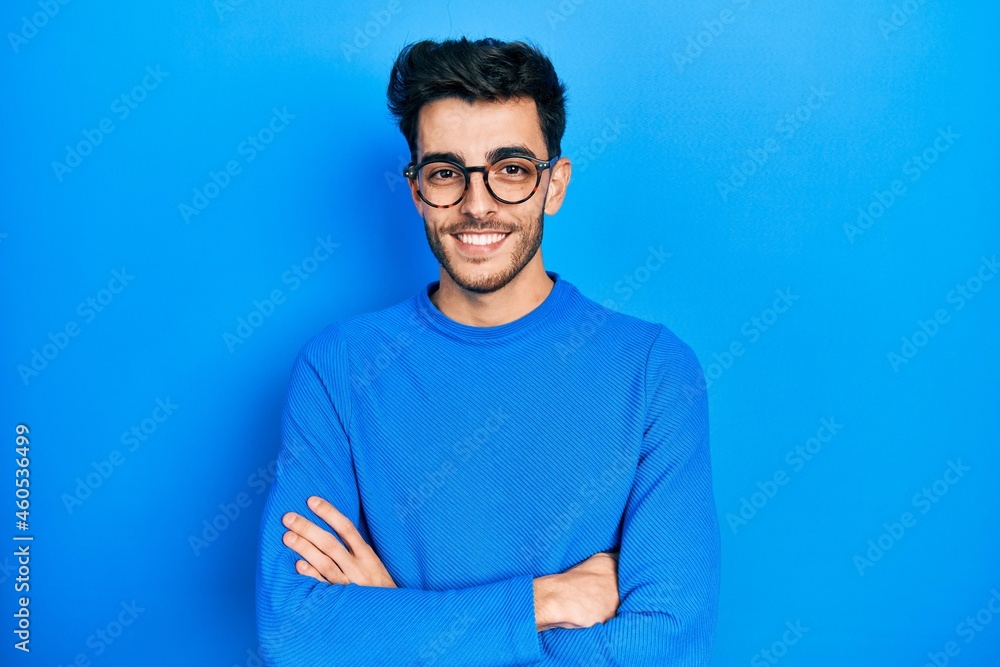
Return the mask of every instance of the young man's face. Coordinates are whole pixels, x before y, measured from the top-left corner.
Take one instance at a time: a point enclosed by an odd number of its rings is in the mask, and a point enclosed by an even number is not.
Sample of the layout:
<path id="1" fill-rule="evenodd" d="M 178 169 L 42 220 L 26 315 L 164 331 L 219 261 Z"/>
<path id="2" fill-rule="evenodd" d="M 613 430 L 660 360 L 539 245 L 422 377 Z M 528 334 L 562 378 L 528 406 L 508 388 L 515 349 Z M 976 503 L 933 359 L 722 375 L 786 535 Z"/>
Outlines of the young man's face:
<path id="1" fill-rule="evenodd" d="M 435 257 L 456 284 L 466 290 L 479 293 L 493 292 L 505 286 L 531 261 L 541 262 L 540 248 L 544 214 L 554 215 L 560 208 L 569 179 L 569 161 L 561 158 L 556 169 L 544 170 L 537 190 L 531 198 L 520 204 L 502 204 L 486 190 L 481 173 L 471 172 L 468 190 L 459 204 L 448 208 L 435 208 L 424 202 L 417 193 L 417 183 L 411 180 L 411 193 L 416 207 L 424 221 L 427 238 Z M 424 105 L 419 112 L 416 159 L 419 163 L 429 154 L 453 153 L 465 167 L 486 165 L 488 152 L 505 147 L 520 147 L 530 150 L 525 154 L 544 160 L 553 156 L 548 155 L 534 100 L 530 98 L 513 99 L 503 102 L 476 102 L 471 104 L 456 98 L 445 98 Z M 501 241 L 485 246 L 462 242 L 459 232 L 506 234 Z"/>

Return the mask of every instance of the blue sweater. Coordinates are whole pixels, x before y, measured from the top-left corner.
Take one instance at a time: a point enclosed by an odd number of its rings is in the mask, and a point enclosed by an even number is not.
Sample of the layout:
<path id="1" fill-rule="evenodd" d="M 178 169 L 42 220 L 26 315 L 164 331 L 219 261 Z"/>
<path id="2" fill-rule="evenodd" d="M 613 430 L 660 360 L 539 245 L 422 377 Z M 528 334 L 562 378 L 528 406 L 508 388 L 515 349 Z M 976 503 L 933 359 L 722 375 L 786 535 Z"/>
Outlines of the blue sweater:
<path id="1" fill-rule="evenodd" d="M 587 298 L 557 273 L 547 272 L 556 283 L 544 301 L 523 317 L 500 326 L 476 327 L 450 320 L 429 300 L 438 280 L 393 307 L 336 321 L 304 344 L 293 365 L 282 417 L 282 440 L 276 475 L 262 517 L 256 593 L 259 642 L 270 665 L 499 667 L 508 665 L 665 666 L 709 665 L 716 623 L 720 572 L 719 526 L 713 499 L 704 377 L 693 351 L 666 327 L 613 311 Z M 295 571 L 296 554 L 282 543 L 282 514 L 292 510 L 328 528 L 305 504 L 314 493 L 327 499 L 352 521 L 383 562 L 399 588 L 320 583 Z M 532 578 L 564 571 L 596 553 L 620 547 L 618 567 L 620 606 L 614 618 L 588 628 L 536 630 Z"/>

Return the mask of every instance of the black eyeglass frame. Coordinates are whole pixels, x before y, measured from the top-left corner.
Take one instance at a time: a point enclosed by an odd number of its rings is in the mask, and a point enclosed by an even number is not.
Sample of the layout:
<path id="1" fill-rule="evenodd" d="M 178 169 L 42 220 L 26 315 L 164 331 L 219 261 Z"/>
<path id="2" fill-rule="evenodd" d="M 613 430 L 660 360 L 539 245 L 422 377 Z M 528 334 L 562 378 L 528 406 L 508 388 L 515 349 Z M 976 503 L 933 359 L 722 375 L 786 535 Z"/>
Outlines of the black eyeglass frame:
<path id="1" fill-rule="evenodd" d="M 537 192 L 543 171 L 552 167 L 562 157 L 558 154 L 547 160 L 543 160 L 522 154 L 508 154 L 495 162 L 480 166 L 467 167 L 449 160 L 439 159 L 432 159 L 409 165 L 402 172 L 405 177 L 415 181 L 419 170 L 428 164 L 441 163 L 453 166 L 465 177 L 465 186 L 461 194 L 455 202 L 445 205 L 434 204 L 425 197 L 418 186 L 417 191 L 421 199 L 430 206 L 437 208 L 448 208 L 458 205 L 464 198 L 468 191 L 471 179 L 470 172 L 479 172 L 483 174 L 484 185 L 491 196 L 500 203 L 514 205 L 526 202 Z M 489 169 L 495 164 L 511 158 L 525 159 L 536 165 L 536 182 L 531 192 L 525 197 L 518 201 L 508 201 L 501 198 L 494 193 L 488 182 Z"/>

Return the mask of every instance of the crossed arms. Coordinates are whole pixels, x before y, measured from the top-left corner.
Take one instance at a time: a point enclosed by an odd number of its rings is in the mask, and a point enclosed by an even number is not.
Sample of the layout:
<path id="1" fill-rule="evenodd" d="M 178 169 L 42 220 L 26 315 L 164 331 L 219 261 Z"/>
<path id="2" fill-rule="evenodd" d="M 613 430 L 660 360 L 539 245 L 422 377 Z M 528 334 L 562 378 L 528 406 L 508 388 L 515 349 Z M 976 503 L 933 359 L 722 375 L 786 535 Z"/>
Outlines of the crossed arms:
<path id="1" fill-rule="evenodd" d="M 352 583 L 363 586 L 398 588 L 380 559 L 350 520 L 323 498 L 312 495 L 306 503 L 341 539 L 299 514 L 291 512 L 285 514 L 281 522 L 288 530 L 282 537 L 284 543 L 304 559 L 296 561 L 296 569 L 300 574 L 311 577 L 322 583 L 345 585 Z M 619 604 L 617 573 L 618 550 L 598 553 L 563 573 L 538 577 L 533 580 L 534 605 L 536 625 L 539 631 L 555 628 L 585 628 L 612 618 Z"/>
<path id="2" fill-rule="evenodd" d="M 282 418 L 282 443 L 276 479 L 269 494 L 262 521 L 257 584 L 258 634 L 265 658 L 273 665 L 340 665 L 429 664 L 479 667 L 528 664 L 586 664 L 592 667 L 642 665 L 708 665 L 714 633 L 719 581 L 718 525 L 712 495 L 704 385 L 697 361 L 688 347 L 663 329 L 650 351 L 647 375 L 647 420 L 642 451 L 623 518 L 620 552 L 617 562 L 602 551 L 566 572 L 537 578 L 523 575 L 458 590 L 434 591 L 398 588 L 372 549 L 363 522 L 343 410 L 347 393 L 345 374 L 321 372 L 321 360 L 332 357 L 336 368 L 346 368 L 346 350 L 340 338 L 304 347 L 295 361 Z M 313 509 L 302 502 L 314 489 L 325 489 L 325 498 Z M 345 542 L 319 526 L 320 518 Z"/>

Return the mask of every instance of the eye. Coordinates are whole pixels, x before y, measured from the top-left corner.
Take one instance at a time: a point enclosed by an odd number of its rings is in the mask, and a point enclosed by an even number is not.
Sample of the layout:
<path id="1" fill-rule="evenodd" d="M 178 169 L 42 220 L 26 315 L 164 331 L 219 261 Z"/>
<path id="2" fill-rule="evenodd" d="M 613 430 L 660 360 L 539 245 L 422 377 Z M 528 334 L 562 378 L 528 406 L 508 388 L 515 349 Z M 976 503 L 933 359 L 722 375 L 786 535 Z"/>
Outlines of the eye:
<path id="1" fill-rule="evenodd" d="M 449 169 L 442 169 L 432 173 L 432 177 L 438 178 L 440 179 L 447 178 L 453 175 L 453 171 Z"/>
<path id="2" fill-rule="evenodd" d="M 515 164 L 509 164 L 503 166 L 503 170 L 506 175 L 516 176 L 527 172 L 528 171 L 519 165 Z"/>

